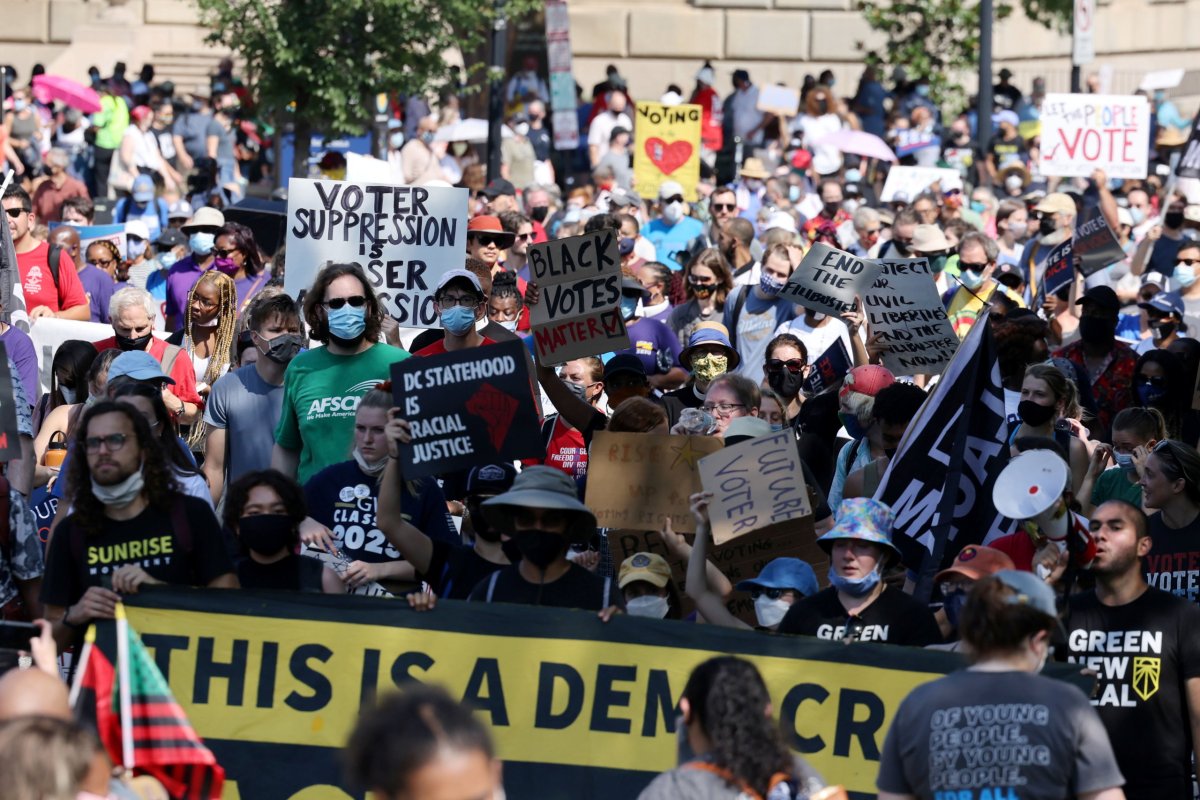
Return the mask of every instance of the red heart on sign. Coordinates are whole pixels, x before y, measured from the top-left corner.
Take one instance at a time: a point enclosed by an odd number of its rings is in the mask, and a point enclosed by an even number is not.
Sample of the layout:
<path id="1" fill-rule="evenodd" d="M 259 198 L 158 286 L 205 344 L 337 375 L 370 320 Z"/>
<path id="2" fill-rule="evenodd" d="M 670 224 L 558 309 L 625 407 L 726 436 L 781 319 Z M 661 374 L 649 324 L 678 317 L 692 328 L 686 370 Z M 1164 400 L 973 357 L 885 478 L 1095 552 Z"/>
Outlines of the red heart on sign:
<path id="1" fill-rule="evenodd" d="M 652 163 L 665 174 L 669 175 L 685 164 L 691 157 L 693 153 L 693 146 L 690 142 L 684 141 L 667 142 L 657 137 L 652 137 L 645 142 L 645 150 Z"/>

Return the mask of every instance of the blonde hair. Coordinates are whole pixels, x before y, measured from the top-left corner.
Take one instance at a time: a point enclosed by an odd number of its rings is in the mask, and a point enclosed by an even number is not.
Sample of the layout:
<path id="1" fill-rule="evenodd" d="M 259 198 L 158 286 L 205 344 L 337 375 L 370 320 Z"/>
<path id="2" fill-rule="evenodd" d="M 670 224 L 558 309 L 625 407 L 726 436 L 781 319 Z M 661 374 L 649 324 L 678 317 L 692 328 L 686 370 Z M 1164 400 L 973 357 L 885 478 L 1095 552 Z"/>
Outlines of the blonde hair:
<path id="1" fill-rule="evenodd" d="M 11 720 L 0 726 L 0 781 L 6 800 L 75 800 L 87 776 L 98 747 L 94 734 L 74 722 L 45 716 L 31 716 Z"/>
<path id="2" fill-rule="evenodd" d="M 197 382 L 203 382 L 211 386 L 228 370 L 233 359 L 238 331 L 238 305 L 236 284 L 230 276 L 214 269 L 203 273 L 189 292 L 185 314 L 183 346 L 190 359 L 195 355 L 195 344 L 192 338 L 192 327 L 193 321 L 192 302 L 199 287 L 206 283 L 214 285 L 218 292 L 217 315 L 217 327 L 214 344 L 210 349 L 208 365 L 203 376 L 197 375 Z M 189 447 L 195 450 L 203 445 L 208 425 L 200 420 L 192 424 L 187 439 Z"/>
<path id="3" fill-rule="evenodd" d="M 1024 378 L 1033 378 L 1044 381 L 1062 408 L 1061 418 L 1080 420 L 1083 412 L 1078 399 L 1078 390 L 1074 382 L 1067 377 L 1059 368 L 1051 364 L 1035 364 L 1028 367 L 1025 372 Z"/>

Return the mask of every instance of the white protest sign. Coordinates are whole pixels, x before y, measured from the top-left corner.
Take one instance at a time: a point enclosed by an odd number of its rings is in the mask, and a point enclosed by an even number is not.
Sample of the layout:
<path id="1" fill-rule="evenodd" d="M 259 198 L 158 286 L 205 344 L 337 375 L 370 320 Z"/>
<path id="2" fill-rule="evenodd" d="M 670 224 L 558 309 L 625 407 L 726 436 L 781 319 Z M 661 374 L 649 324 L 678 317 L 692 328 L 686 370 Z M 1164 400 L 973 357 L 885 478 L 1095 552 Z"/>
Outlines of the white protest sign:
<path id="1" fill-rule="evenodd" d="M 1097 169 L 1103 169 L 1109 178 L 1136 179 L 1146 178 L 1150 127 L 1149 108 L 1145 97 L 1089 94 L 1047 94 L 1041 112 L 1041 151 L 1040 166 L 1043 176 L 1088 177 Z"/>
<path id="2" fill-rule="evenodd" d="M 760 87 L 756 106 L 756 110 L 788 117 L 794 116 L 799 112 L 800 98 L 800 91 L 786 86 L 774 85 L 766 85 Z"/>
<path id="3" fill-rule="evenodd" d="M 889 170 L 880 198 L 881 202 L 891 202 L 895 200 L 910 202 L 919 194 L 937 183 L 943 192 L 963 188 L 961 177 L 956 169 L 946 168 L 902 166 L 892 166 Z"/>
<path id="4" fill-rule="evenodd" d="M 854 310 L 858 296 L 871 285 L 880 270 L 878 263 L 857 257 L 819 242 L 813 244 L 781 292 L 780 296 L 814 311 L 837 315 Z"/>
<path id="5" fill-rule="evenodd" d="M 709 513 L 714 544 L 719 545 L 747 533 L 778 523 L 812 514 L 795 436 L 791 431 L 783 431 L 725 448 L 699 460 L 700 479 L 705 491 L 713 493 Z"/>
<path id="6" fill-rule="evenodd" d="M 1179 86 L 1182 82 L 1186 71 L 1182 68 L 1169 69 L 1147 72 L 1138 87 L 1139 91 L 1151 91 L 1171 89 Z"/>
<path id="7" fill-rule="evenodd" d="M 77 340 L 92 343 L 112 338 L 115 334 L 112 326 L 107 324 L 50 317 L 41 317 L 33 322 L 29 330 L 29 335 L 33 343 L 38 363 L 39 375 L 42 391 L 49 391 L 54 354 L 63 343 L 70 340 Z M 161 330 L 151 331 L 157 338 L 166 339 L 169 334 Z M 30 398 L 35 403 L 37 398 Z"/>
<path id="8" fill-rule="evenodd" d="M 292 178 L 289 183 L 288 210 L 286 291 L 293 296 L 309 288 L 322 266 L 328 262 L 354 262 L 360 264 L 379 296 L 385 311 L 403 326 L 426 328 L 439 327 L 439 315 L 433 296 L 439 279 L 447 270 L 463 268 L 465 258 L 468 190 L 464 188 L 403 186 Z"/>
<path id="9" fill-rule="evenodd" d="M 959 343 L 947 316 L 935 283 L 935 276 L 926 259 L 880 259 L 881 272 L 863 296 L 864 310 L 870 334 L 881 333 L 881 340 L 888 348 L 883 355 L 883 364 L 896 375 L 938 374 L 951 359 Z"/>
<path id="10" fill-rule="evenodd" d="M 539 362 L 546 367 L 582 357 L 629 348 L 630 342 L 620 308 L 622 277 L 617 237 L 613 231 L 605 230 L 530 246 L 527 253 L 531 281 L 537 283 L 540 293 L 539 302 L 530 308 L 530 320 Z"/>

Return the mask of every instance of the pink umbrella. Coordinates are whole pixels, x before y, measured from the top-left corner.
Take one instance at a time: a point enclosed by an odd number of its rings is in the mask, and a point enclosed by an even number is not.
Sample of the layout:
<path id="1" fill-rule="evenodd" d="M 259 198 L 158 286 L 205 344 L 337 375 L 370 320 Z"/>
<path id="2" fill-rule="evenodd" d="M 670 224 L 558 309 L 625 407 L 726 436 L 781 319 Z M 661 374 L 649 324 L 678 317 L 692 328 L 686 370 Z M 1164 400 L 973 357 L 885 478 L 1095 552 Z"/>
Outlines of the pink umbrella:
<path id="1" fill-rule="evenodd" d="M 844 153 L 854 154 L 883 161 L 896 162 L 897 158 L 889 146 L 879 137 L 861 130 L 841 129 L 830 134 L 815 142 L 814 147 L 834 147 Z"/>
<path id="2" fill-rule="evenodd" d="M 100 97 L 95 91 L 72 80 L 61 76 L 43 74 L 33 77 L 33 94 L 41 102 L 47 104 L 53 100 L 58 100 L 85 113 L 92 113 L 100 111 Z"/>

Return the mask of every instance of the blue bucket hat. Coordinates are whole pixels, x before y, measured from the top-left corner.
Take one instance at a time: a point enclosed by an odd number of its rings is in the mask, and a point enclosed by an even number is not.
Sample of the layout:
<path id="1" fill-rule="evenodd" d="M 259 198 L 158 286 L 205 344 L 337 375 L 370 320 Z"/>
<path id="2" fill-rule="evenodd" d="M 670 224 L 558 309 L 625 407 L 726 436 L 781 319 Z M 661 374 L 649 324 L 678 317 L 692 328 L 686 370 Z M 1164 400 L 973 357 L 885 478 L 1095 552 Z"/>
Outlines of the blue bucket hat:
<path id="1" fill-rule="evenodd" d="M 843 501 L 838 511 L 837 523 L 830 531 L 816 540 L 827 553 L 831 553 L 833 541 L 849 539 L 870 542 L 880 546 L 893 555 L 896 560 L 901 560 L 901 553 L 892 541 L 892 528 L 894 516 L 889 506 L 872 498 L 851 498 Z"/>
<path id="2" fill-rule="evenodd" d="M 111 362 L 107 379 L 110 383 L 117 378 L 124 377 L 140 381 L 159 381 L 169 384 L 176 384 L 175 380 L 163 372 L 161 365 L 155 357 L 143 350 L 125 351 Z"/>
<path id="3" fill-rule="evenodd" d="M 768 562 L 756 578 L 739 581 L 734 588 L 739 591 L 748 591 L 755 588 L 770 589 L 788 589 L 796 591 L 807 598 L 819 591 L 817 579 L 811 566 L 803 560 L 792 557 L 780 557 Z"/>
<path id="4" fill-rule="evenodd" d="M 731 372 L 737 368 L 740 362 L 740 356 L 731 343 L 727 332 L 723 325 L 713 323 L 698 328 L 690 335 L 687 345 L 680 353 L 679 360 L 681 364 L 688 365 L 696 348 L 705 345 L 718 345 L 724 348 L 728 357 L 727 371 Z"/>

